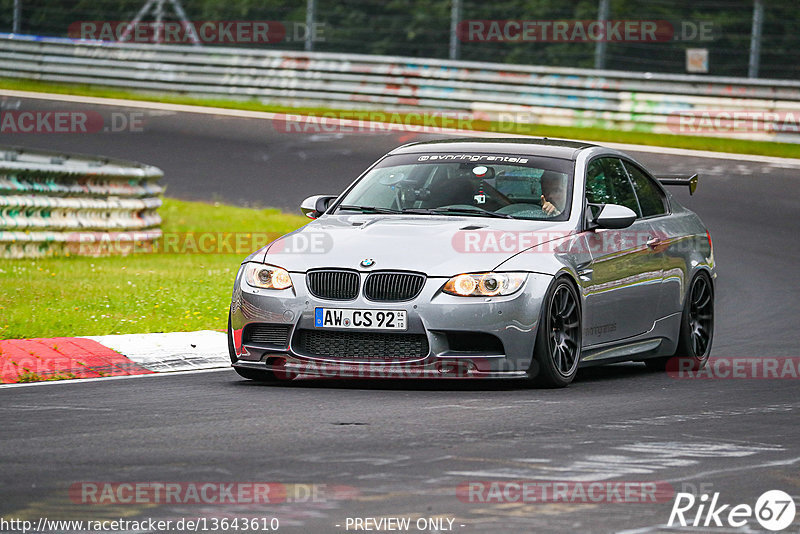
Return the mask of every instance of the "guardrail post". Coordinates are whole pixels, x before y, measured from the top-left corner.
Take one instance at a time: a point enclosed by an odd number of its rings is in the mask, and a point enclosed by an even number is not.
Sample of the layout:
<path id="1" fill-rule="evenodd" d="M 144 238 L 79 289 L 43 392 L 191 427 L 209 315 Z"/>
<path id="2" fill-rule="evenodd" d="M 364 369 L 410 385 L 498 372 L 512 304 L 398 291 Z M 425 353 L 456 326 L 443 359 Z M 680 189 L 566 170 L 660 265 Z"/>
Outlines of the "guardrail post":
<path id="1" fill-rule="evenodd" d="M 316 0 L 307 0 L 306 24 L 305 49 L 307 51 L 314 51 L 314 27 L 316 16 Z"/>
<path id="2" fill-rule="evenodd" d="M 449 48 L 449 57 L 451 60 L 455 60 L 459 59 L 460 53 L 460 45 L 457 33 L 458 29 L 458 25 L 461 19 L 462 4 L 461 0 L 452 0 L 451 13 L 450 41 Z"/>
<path id="3" fill-rule="evenodd" d="M 748 69 L 748 78 L 757 78 L 759 74 L 760 52 L 764 10 L 763 0 L 754 0 L 754 4 L 752 24 L 750 49 Z"/>
<path id="4" fill-rule="evenodd" d="M 17 34 L 21 33 L 21 4 L 22 0 L 14 0 L 13 13 L 12 33 Z"/>
<path id="5" fill-rule="evenodd" d="M 595 50 L 594 67 L 596 69 L 605 69 L 605 63 L 607 42 L 604 28 L 602 39 L 597 41 Z M 604 21 L 608 19 L 609 15 L 609 0 L 599 0 L 597 21 Z"/>

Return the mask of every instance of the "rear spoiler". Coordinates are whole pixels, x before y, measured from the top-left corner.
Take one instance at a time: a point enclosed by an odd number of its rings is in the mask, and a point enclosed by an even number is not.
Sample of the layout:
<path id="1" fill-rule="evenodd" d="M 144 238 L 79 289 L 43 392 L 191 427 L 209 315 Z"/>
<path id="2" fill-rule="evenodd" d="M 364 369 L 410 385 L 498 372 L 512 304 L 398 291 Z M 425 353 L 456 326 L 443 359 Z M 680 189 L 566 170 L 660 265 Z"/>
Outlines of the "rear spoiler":
<path id="1" fill-rule="evenodd" d="M 698 185 L 698 175 L 696 173 L 690 176 L 682 175 L 660 175 L 656 177 L 661 184 L 666 185 L 687 186 L 689 187 L 690 195 L 693 195 Z"/>

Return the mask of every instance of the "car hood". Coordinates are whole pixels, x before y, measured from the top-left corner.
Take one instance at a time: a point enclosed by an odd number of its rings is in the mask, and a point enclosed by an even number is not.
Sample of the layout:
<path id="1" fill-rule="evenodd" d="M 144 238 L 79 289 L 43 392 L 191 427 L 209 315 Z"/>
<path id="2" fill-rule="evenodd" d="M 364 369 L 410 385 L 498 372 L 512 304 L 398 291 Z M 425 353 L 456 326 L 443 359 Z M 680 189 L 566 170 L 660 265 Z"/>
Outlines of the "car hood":
<path id="1" fill-rule="evenodd" d="M 362 215 L 329 215 L 313 222 L 294 232 L 274 241 L 252 257 L 294 272 L 302 272 L 317 268 L 340 268 L 360 270 L 406 270 L 423 272 L 430 276 L 449 277 L 459 273 L 489 271 L 534 243 L 543 243 L 570 232 L 570 225 L 564 222 L 530 221 L 450 216 Z M 532 255 L 526 270 L 537 271 L 537 264 L 541 263 L 541 272 L 547 272 L 548 261 L 538 255 Z M 361 264 L 365 260 L 371 260 L 375 263 L 368 268 Z M 501 243 L 500 235 L 511 234 Z"/>

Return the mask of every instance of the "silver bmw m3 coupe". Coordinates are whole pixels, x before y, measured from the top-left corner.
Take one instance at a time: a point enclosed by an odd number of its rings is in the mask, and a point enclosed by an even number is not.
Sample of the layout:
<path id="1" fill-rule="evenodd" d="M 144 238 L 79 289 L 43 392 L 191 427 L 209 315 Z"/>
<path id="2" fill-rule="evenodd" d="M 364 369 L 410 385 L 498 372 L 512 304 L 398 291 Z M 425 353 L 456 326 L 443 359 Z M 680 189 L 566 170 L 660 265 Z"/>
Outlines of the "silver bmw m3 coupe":
<path id="1" fill-rule="evenodd" d="M 655 176 L 623 152 L 585 143 L 544 139 L 464 139 L 416 143 L 397 148 L 374 163 L 340 195 L 318 195 L 306 199 L 300 209 L 313 221 L 245 258 L 234 282 L 228 329 L 229 349 L 233 366 L 242 377 L 262 381 L 308 376 L 340 378 L 520 378 L 545 387 L 564 387 L 571 382 L 580 366 L 634 360 L 659 370 L 677 355 L 684 367 L 701 368 L 708 360 L 713 338 L 715 268 L 710 234 L 697 215 L 679 204 L 663 185 L 682 185 L 694 192 L 698 176 Z"/>

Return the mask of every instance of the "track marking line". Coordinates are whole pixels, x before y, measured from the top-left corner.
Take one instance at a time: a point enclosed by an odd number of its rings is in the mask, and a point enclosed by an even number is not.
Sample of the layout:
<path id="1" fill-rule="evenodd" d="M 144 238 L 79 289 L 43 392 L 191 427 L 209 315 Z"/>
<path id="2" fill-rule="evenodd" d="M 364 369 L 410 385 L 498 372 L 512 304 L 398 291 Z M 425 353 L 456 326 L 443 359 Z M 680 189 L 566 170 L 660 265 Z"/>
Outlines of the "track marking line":
<path id="1" fill-rule="evenodd" d="M 114 380 L 167 377 L 181 376 L 191 374 L 209 373 L 227 371 L 232 371 L 231 367 L 193 370 L 165 372 L 141 375 L 130 375 L 109 377 L 91 378 L 71 380 L 65 380 L 49 381 L 26 383 L 0 384 L 0 389 L 29 387 L 50 386 L 68 384 L 83 384 L 101 381 Z"/>

